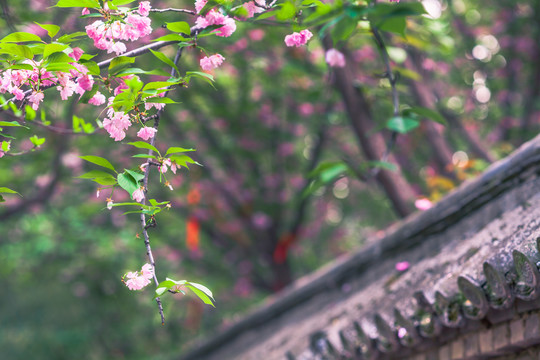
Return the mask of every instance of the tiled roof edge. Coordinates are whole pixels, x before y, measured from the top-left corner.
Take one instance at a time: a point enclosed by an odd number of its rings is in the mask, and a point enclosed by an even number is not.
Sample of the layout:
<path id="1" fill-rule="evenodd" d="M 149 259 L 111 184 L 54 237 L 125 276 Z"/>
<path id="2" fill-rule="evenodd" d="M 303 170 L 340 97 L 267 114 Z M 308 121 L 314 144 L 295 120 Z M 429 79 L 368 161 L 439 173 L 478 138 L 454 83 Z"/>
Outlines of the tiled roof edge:
<path id="1" fill-rule="evenodd" d="M 389 228 L 385 237 L 374 242 L 358 252 L 340 257 L 333 263 L 307 277 L 309 281 L 304 284 L 306 279 L 301 279 L 273 298 L 271 303 L 262 306 L 220 333 L 187 352 L 181 359 L 198 359 L 217 350 L 221 346 L 226 345 L 243 332 L 263 325 L 271 319 L 300 305 L 317 294 L 328 291 L 328 285 L 333 283 L 337 286 L 353 276 L 360 274 L 375 261 L 379 261 L 386 256 L 418 246 L 430 234 L 439 232 L 480 208 L 494 198 L 499 196 L 517 184 L 522 182 L 540 171 L 540 135 L 526 143 L 509 156 L 493 164 L 480 176 L 463 184 L 446 196 L 432 208 L 421 213 L 416 213 Z M 461 280 L 462 284 L 467 280 Z"/>

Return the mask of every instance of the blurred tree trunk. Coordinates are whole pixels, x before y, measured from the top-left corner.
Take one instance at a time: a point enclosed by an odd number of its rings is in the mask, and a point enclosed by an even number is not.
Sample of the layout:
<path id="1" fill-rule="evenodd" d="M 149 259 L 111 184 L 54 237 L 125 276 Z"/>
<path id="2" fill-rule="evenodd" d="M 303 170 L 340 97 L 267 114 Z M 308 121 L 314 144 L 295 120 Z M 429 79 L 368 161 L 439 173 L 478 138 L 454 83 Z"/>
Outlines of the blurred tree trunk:
<path id="1" fill-rule="evenodd" d="M 358 140 L 359 144 L 367 159 L 371 161 L 380 161 L 384 156 L 387 151 L 387 146 L 382 133 L 375 131 L 375 125 L 366 100 L 361 89 L 354 86 L 353 81 L 355 78 L 351 65 L 353 62 L 349 60 L 344 68 L 334 68 L 334 86 L 339 92 L 345 105 L 352 128 Z M 391 202 L 395 211 L 400 217 L 404 217 L 412 212 L 412 204 L 415 198 L 415 193 L 398 166 L 397 171 L 389 171 L 381 168 L 377 173 L 376 178 Z M 332 47 L 331 40 L 327 38 L 322 41 L 326 51 Z M 390 153 L 388 160 L 397 165 L 397 163 Z"/>

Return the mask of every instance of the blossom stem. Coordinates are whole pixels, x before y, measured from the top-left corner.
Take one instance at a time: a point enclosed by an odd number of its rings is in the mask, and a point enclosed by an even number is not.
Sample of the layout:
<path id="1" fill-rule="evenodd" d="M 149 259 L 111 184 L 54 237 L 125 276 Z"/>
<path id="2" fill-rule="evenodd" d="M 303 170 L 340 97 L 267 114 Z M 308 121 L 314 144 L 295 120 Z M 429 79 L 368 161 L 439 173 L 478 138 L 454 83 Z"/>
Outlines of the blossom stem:
<path id="1" fill-rule="evenodd" d="M 156 268 L 148 234 L 148 229 L 146 221 L 146 217 L 144 213 L 141 213 L 140 220 L 148 257 L 153 269 L 153 276 L 156 287 L 159 284 L 156 273 Z M 152 163 L 151 159 L 148 157 L 147 164 L 144 169 L 143 186 L 146 194 L 148 187 L 148 182 L 150 170 Z M 165 321 L 162 304 L 160 299 L 158 296 L 156 300 L 163 325 Z M 160 109 L 156 114 L 153 128 L 157 130 L 161 113 L 164 109 Z M 176 54 L 174 61 L 175 65 L 180 59 L 184 48 L 179 48 Z M 155 146 L 155 140 L 157 136 L 153 136 L 150 140 L 150 145 Z M 176 71 L 173 67 L 171 70 L 171 77 L 175 77 Z M 149 148 L 148 155 L 153 156 L 153 150 Z M 143 206 L 146 202 L 146 196 L 142 200 Z M 166 96 L 171 87 L 169 87 L 164 96 Z"/>

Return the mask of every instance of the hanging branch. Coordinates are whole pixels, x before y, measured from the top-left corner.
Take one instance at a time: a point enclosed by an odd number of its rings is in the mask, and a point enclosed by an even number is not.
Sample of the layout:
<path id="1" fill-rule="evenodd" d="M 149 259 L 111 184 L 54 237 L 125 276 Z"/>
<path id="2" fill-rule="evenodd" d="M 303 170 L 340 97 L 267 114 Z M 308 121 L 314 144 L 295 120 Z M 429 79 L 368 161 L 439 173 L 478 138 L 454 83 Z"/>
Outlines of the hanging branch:
<path id="1" fill-rule="evenodd" d="M 197 13 L 196 12 L 192 10 L 182 9 L 171 8 L 159 9 L 155 9 L 153 8 L 148 11 L 153 12 L 159 13 L 168 12 L 175 12 L 186 13 L 192 15 L 197 15 Z"/>
<path id="2" fill-rule="evenodd" d="M 399 94 L 396 87 L 397 79 L 396 75 L 393 73 L 388 52 L 386 46 L 382 37 L 377 27 L 376 27 L 371 24 L 371 29 L 377 46 L 381 55 L 384 64 L 386 69 L 384 76 L 388 79 L 391 86 L 392 93 L 393 111 L 393 116 L 399 116 Z M 382 162 L 386 162 L 395 145 L 397 138 L 398 134 L 396 131 L 392 131 L 390 140 L 387 146 L 386 150 L 381 159 Z M 371 176 L 375 176 L 380 170 L 380 168 L 376 168 L 371 171 Z"/>
<path id="3" fill-rule="evenodd" d="M 143 236 L 148 258 L 153 269 L 153 278 L 156 286 L 160 283 L 157 279 L 155 262 L 150 243 L 148 232 L 149 227 L 155 226 L 155 221 L 153 217 L 151 219 L 151 225 L 147 224 L 146 216 L 143 212 L 140 217 Z M 151 157 L 153 154 L 153 150 L 149 149 L 148 153 L 149 157 L 144 170 L 143 189 L 144 187 L 145 196 L 140 204 L 145 205 L 148 181 L 151 166 Z M 165 321 L 162 304 L 160 298 L 156 297 L 156 302 L 158 306 L 163 326 Z M 153 128 L 157 130 L 158 129 L 160 117 L 163 109 L 160 109 L 155 116 Z M 177 51 L 174 61 L 176 65 L 181 57 L 183 51 L 183 47 Z M 150 144 L 155 147 L 155 140 L 156 136 L 151 137 Z M 171 77 L 176 76 L 176 71 L 173 66 L 171 73 Z M 166 96 L 172 87 L 169 87 L 163 96 Z"/>

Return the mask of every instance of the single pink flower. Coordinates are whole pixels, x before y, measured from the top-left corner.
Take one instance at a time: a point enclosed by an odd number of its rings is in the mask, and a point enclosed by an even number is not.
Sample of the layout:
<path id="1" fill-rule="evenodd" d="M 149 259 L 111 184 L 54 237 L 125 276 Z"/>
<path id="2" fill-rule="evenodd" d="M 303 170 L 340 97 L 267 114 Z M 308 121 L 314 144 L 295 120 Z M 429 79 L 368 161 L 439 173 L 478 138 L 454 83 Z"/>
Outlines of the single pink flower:
<path id="1" fill-rule="evenodd" d="M 133 192 L 132 197 L 135 201 L 140 203 L 141 202 L 145 199 L 144 191 L 143 187 L 139 187 L 138 189 Z"/>
<path id="2" fill-rule="evenodd" d="M 150 2 L 148 1 L 143 1 L 139 3 L 138 13 L 142 16 L 148 16 L 151 8 Z"/>
<path id="3" fill-rule="evenodd" d="M 408 270 L 410 266 L 410 263 L 406 261 L 402 261 L 395 264 L 395 269 L 400 272 L 402 272 Z"/>
<path id="4" fill-rule="evenodd" d="M 83 8 L 82 12 L 81 13 L 82 15 L 86 15 L 90 14 L 90 12 L 88 8 Z"/>
<path id="5" fill-rule="evenodd" d="M 146 127 L 146 126 L 142 128 L 137 132 L 137 136 L 141 138 L 146 141 L 148 141 L 151 137 L 152 139 L 157 131 L 157 129 L 150 127 Z"/>
<path id="6" fill-rule="evenodd" d="M 330 67 L 344 67 L 346 62 L 345 63 L 345 58 L 343 54 L 337 50 L 333 48 L 331 49 L 330 49 L 326 52 L 325 59 L 327 63 Z"/>
<path id="7" fill-rule="evenodd" d="M 292 34 L 286 36 L 284 40 L 286 44 L 286 46 L 290 47 L 295 46 L 297 47 L 305 45 L 311 38 L 313 35 L 309 30 L 305 29 L 301 31 L 299 32 L 301 33 L 295 32 Z"/>
<path id="8" fill-rule="evenodd" d="M 150 280 L 153 278 L 154 274 L 154 269 L 151 264 L 147 263 L 142 267 L 141 272 L 142 276 L 147 279 Z"/>
<path id="9" fill-rule="evenodd" d="M 208 71 L 209 71 L 220 66 L 222 66 L 221 65 L 225 59 L 222 55 L 218 54 L 214 54 L 216 55 L 212 55 L 209 57 L 205 57 L 200 60 L 200 65 L 203 70 Z"/>
<path id="10" fill-rule="evenodd" d="M 40 102 L 42 102 L 44 97 L 44 95 L 42 92 L 38 92 L 34 91 L 28 98 L 28 100 L 32 105 L 33 110 L 37 110 L 39 107 Z"/>
<path id="11" fill-rule="evenodd" d="M 420 210 L 424 211 L 430 209 L 433 205 L 433 204 L 429 199 L 425 198 L 422 198 L 415 201 L 415 207 Z"/>
<path id="12" fill-rule="evenodd" d="M 105 103 L 106 101 L 106 100 L 105 96 L 98 91 L 94 94 L 94 96 L 88 100 L 88 103 L 97 106 L 99 106 Z"/>
<path id="13" fill-rule="evenodd" d="M 70 53 L 68 55 L 74 59 L 75 61 L 79 61 L 80 58 L 84 52 L 83 50 L 78 47 L 76 47 L 71 50 L 74 50 Z"/>

